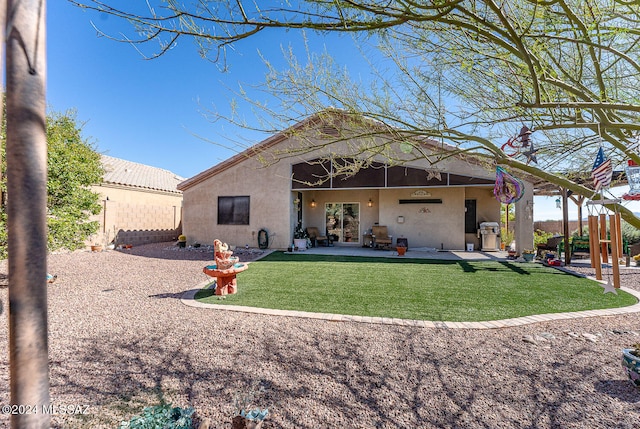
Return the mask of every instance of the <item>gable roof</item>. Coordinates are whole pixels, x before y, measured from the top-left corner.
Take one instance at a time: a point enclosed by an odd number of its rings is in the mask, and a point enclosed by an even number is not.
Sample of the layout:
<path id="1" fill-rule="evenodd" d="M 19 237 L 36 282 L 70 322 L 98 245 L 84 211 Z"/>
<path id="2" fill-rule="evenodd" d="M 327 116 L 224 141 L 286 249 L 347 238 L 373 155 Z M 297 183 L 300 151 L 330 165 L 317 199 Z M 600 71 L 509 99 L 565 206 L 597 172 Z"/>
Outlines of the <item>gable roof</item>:
<path id="1" fill-rule="evenodd" d="M 105 155 L 101 155 L 103 166 L 105 170 L 103 177 L 103 184 L 126 186 L 136 188 L 180 194 L 181 192 L 177 189 L 177 185 L 185 179 L 168 170 L 163 169 L 121 159 Z"/>
<path id="2" fill-rule="evenodd" d="M 186 180 L 178 185 L 178 190 L 183 191 L 248 159 L 262 153 L 281 142 L 291 137 L 294 133 L 322 125 L 321 132 L 327 135 L 332 135 L 335 130 L 336 123 L 345 118 L 348 118 L 351 114 L 345 110 L 336 108 L 328 108 L 304 119 L 290 127 L 271 136 L 264 140 L 194 176 Z M 371 127 L 382 133 L 396 130 L 382 122 L 365 116 L 360 119 Z M 417 138 L 422 145 L 429 146 L 436 146 L 442 149 L 453 149 L 453 147 L 428 138 Z"/>

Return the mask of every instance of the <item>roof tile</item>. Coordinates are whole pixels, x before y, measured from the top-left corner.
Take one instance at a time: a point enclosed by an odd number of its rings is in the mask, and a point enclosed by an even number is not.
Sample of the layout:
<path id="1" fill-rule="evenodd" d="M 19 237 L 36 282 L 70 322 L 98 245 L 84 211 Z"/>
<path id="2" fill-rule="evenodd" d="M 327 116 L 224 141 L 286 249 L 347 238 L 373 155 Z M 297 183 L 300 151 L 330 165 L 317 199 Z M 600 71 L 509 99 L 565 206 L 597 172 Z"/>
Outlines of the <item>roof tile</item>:
<path id="1" fill-rule="evenodd" d="M 104 183 L 123 185 L 146 189 L 177 193 L 182 193 L 177 190 L 177 185 L 185 179 L 168 170 L 163 169 L 129 161 L 105 155 L 101 155 L 103 164 L 105 171 L 103 178 Z"/>

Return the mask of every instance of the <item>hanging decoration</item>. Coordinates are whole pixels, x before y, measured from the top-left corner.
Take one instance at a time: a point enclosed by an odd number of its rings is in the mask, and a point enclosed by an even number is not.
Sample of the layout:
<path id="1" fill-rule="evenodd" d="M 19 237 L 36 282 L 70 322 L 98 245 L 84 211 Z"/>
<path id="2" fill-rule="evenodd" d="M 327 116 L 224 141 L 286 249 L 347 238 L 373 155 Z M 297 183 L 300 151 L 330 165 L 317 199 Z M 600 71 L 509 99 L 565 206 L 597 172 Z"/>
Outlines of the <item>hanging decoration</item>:
<path id="1" fill-rule="evenodd" d="M 440 181 L 442 180 L 441 176 L 441 172 L 437 170 L 431 170 L 427 171 L 427 181 L 434 179 L 436 179 Z"/>
<path id="2" fill-rule="evenodd" d="M 538 150 L 534 149 L 534 145 L 531 141 L 529 150 L 523 152 L 523 155 L 525 155 L 527 159 L 527 165 L 531 162 L 533 162 L 537 164 L 537 159 L 536 154 Z"/>
<path id="3" fill-rule="evenodd" d="M 593 182 L 594 188 L 596 192 L 600 191 L 601 189 L 608 188 L 611 183 L 613 171 L 612 167 L 611 160 L 605 157 L 602 147 L 600 147 L 596 156 L 591 175 Z"/>
<path id="4" fill-rule="evenodd" d="M 526 156 L 528 165 L 531 162 L 537 163 L 536 153 L 539 150 L 535 149 L 530 137 L 533 132 L 527 126 L 523 126 L 518 135 L 510 138 L 506 143 L 502 145 L 501 150 L 510 157 L 514 157 L 522 154 Z M 528 148 L 528 150 L 524 151 L 522 150 Z"/>
<path id="5" fill-rule="evenodd" d="M 500 166 L 496 166 L 496 180 L 493 193 L 497 200 L 504 204 L 511 204 L 521 199 L 524 194 L 524 183 L 519 179 L 513 176 Z"/>
<path id="6" fill-rule="evenodd" d="M 602 192 L 599 200 L 591 200 L 586 203 L 589 210 L 589 214 L 588 219 L 591 266 L 595 268 L 595 276 L 597 280 L 603 280 L 603 270 L 609 268 L 608 273 L 607 284 L 600 284 L 604 288 L 603 293 L 612 293 L 617 294 L 617 291 L 620 287 L 620 271 L 619 262 L 623 252 L 623 244 L 621 226 L 621 216 L 617 209 L 620 199 L 605 199 Z M 610 210 L 605 206 L 609 204 L 614 205 L 615 209 L 614 213 L 609 215 L 608 225 L 607 223 L 607 214 Z"/>
<path id="7" fill-rule="evenodd" d="M 626 174 L 627 181 L 630 188 L 628 193 L 626 193 L 621 197 L 625 200 L 640 200 L 640 167 L 633 161 L 629 159 L 628 164 L 625 170 Z"/>

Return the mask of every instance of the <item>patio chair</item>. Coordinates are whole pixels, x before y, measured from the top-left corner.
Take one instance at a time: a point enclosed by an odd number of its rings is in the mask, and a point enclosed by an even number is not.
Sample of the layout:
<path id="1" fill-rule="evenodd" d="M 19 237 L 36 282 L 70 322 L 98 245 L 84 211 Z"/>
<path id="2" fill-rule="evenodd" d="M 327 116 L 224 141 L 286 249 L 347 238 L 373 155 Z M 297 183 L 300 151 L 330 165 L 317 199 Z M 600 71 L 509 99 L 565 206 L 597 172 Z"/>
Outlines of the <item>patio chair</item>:
<path id="1" fill-rule="evenodd" d="M 561 235 L 557 235 L 559 236 L 554 236 L 548 239 L 546 243 L 537 245 L 537 249 L 536 258 L 542 258 L 543 252 L 547 251 L 556 253 L 559 244 L 565 237 Z"/>
<path id="2" fill-rule="evenodd" d="M 306 230 L 313 247 L 318 247 L 318 243 L 323 242 L 325 246 L 329 247 L 330 243 L 330 238 L 327 236 L 321 236 L 317 227 L 307 227 Z"/>
<path id="3" fill-rule="evenodd" d="M 374 248 L 387 248 L 391 247 L 392 241 L 392 236 L 388 234 L 387 226 L 377 225 L 372 227 L 372 239 Z"/>

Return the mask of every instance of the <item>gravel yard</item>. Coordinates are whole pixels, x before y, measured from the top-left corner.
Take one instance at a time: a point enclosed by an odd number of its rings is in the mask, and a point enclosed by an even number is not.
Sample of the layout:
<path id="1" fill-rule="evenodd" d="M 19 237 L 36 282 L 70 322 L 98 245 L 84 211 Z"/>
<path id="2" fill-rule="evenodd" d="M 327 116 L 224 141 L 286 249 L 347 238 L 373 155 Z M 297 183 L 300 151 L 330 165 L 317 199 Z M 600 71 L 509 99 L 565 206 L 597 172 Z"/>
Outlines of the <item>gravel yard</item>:
<path id="1" fill-rule="evenodd" d="M 51 396 L 53 403 L 88 406 L 86 416 L 55 415 L 51 421 L 54 428 L 114 428 L 141 411 L 142 407 L 165 401 L 177 406 L 192 406 L 216 428 L 230 428 L 236 400 L 250 393 L 254 395 L 253 405 L 271 410 L 265 428 L 636 428 L 640 419 L 640 391 L 628 382 L 620 364 L 621 350 L 640 340 L 640 314 L 575 319 L 493 330 L 452 330 L 337 322 L 191 308 L 180 303 L 182 293 L 207 280 L 201 269 L 212 259 L 209 251 L 177 251 L 168 243 L 135 247 L 129 251 L 83 252 L 51 255 L 48 272 L 59 276 L 49 288 L 49 343 Z M 5 313 L 0 319 L 0 404 L 8 404 L 8 321 Z M 640 270 L 626 269 L 622 276 L 622 285 L 640 290 Z M 7 264 L 0 261 L 0 300 L 7 305 Z M 238 251 L 241 261 L 253 260 L 257 254 Z M 8 427 L 8 416 L 0 414 L 0 427 Z"/>

